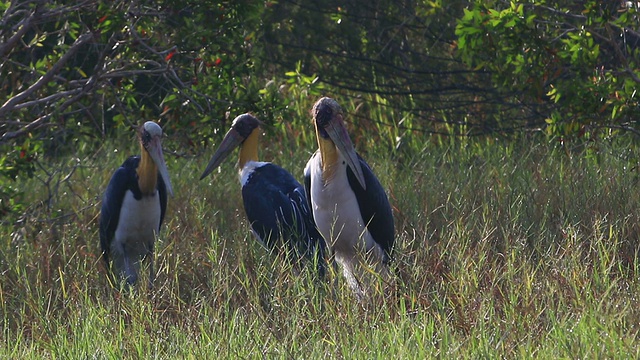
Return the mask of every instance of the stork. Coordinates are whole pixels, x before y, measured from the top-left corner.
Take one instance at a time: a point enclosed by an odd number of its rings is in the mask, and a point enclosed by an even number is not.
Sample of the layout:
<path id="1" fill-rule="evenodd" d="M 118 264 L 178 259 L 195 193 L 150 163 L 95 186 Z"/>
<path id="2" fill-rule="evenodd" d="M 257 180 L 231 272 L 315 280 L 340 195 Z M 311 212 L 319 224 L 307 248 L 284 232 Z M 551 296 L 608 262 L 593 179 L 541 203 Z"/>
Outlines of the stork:
<path id="1" fill-rule="evenodd" d="M 153 266 L 154 243 L 165 215 L 167 203 L 167 192 L 173 196 L 173 192 L 161 146 L 162 128 L 153 121 L 147 121 L 137 130 L 142 155 L 129 157 L 115 172 L 111 178 L 103 198 L 100 221 L 100 240 L 103 258 L 109 268 L 130 286 L 138 281 L 142 260 L 148 259 L 150 271 L 149 284 L 152 284 L 154 275 Z"/>
<path id="2" fill-rule="evenodd" d="M 379 272 L 387 271 L 386 266 L 389 262 L 394 241 L 394 225 L 392 211 L 385 191 L 365 160 L 357 154 L 346 130 L 343 120 L 344 115 L 341 106 L 333 99 L 324 96 L 313 105 L 312 112 L 319 149 L 312 156 L 306 165 L 304 173 L 305 185 L 316 225 L 335 256 L 335 260 L 342 266 L 344 275 L 348 283 L 361 300 L 365 293 L 354 272 L 355 267 L 359 262 L 358 254 L 368 254 L 381 265 Z"/>
<path id="3" fill-rule="evenodd" d="M 240 147 L 238 166 L 244 209 L 254 235 L 260 243 L 270 251 L 285 253 L 294 256 L 293 260 L 297 261 L 306 258 L 316 263 L 318 274 L 323 277 L 325 270 L 324 259 L 325 245 L 324 240 L 315 227 L 303 186 L 286 170 L 272 163 L 258 161 L 258 145 L 261 132 L 260 128 L 261 122 L 251 114 L 242 114 L 235 118 L 229 130 L 201 176 L 201 181 L 223 162 L 236 147 Z"/>

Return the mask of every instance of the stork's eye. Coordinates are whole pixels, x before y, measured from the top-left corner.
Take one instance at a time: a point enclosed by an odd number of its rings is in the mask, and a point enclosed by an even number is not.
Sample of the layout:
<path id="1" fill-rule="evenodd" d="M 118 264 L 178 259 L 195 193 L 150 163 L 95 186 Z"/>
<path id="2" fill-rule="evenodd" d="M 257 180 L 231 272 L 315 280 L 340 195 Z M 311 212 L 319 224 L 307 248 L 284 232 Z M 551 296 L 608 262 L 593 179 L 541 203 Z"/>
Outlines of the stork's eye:
<path id="1" fill-rule="evenodd" d="M 255 118 L 249 115 L 244 114 L 240 117 L 234 121 L 233 127 L 242 137 L 247 138 L 252 132 L 255 129 L 259 126 L 259 121 Z"/>
<path id="2" fill-rule="evenodd" d="M 332 111 L 330 108 L 326 108 L 319 111 L 318 112 L 316 118 L 317 123 L 320 127 L 324 127 L 328 125 L 329 122 L 332 117 Z"/>
<path id="3" fill-rule="evenodd" d="M 145 146 L 151 141 L 151 134 L 149 132 L 145 131 L 144 131 L 142 135 L 142 140 Z"/>

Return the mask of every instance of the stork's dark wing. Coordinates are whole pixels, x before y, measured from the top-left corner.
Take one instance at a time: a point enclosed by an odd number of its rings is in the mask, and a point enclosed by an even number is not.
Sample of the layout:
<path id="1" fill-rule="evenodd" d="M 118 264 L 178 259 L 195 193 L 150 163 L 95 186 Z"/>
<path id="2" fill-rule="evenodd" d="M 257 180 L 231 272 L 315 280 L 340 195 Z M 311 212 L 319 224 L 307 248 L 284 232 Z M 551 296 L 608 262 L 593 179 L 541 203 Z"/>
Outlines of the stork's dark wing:
<path id="1" fill-rule="evenodd" d="M 245 211 L 253 229 L 260 237 L 266 247 L 271 250 L 279 246 L 277 241 L 283 241 L 285 246 L 299 255 L 312 258 L 319 250 L 324 260 L 324 241 L 316 229 L 303 188 L 290 173 L 276 165 L 269 163 L 255 169 L 243 187 L 242 192 Z M 321 273 L 325 272 L 323 264 Z"/>
<path id="2" fill-rule="evenodd" d="M 158 232 L 159 230 L 162 225 L 166 210 L 167 204 L 167 188 L 162 176 L 158 172 L 157 181 L 157 189 L 159 194 L 160 200 L 161 212 L 159 226 Z"/>
<path id="3" fill-rule="evenodd" d="M 100 241 L 103 257 L 107 262 L 109 255 L 110 245 L 118 225 L 120 212 L 125 194 L 127 190 L 131 190 L 131 183 L 137 184 L 136 169 L 140 160 L 138 156 L 132 156 L 125 161 L 114 173 L 111 178 L 108 185 L 103 198 L 101 210 L 99 231 Z"/>
<path id="4" fill-rule="evenodd" d="M 381 247 L 384 250 L 387 257 L 386 262 L 390 259 L 395 237 L 394 222 L 391 207 L 384 189 L 364 159 L 358 155 L 367 188 L 363 189 L 352 170 L 348 166 L 347 171 L 348 181 L 356 196 L 361 213 L 369 231 L 374 239 Z"/>
<path id="5" fill-rule="evenodd" d="M 312 219 L 313 217 L 313 209 L 311 201 L 311 164 L 315 156 L 319 156 L 319 152 L 317 151 L 316 151 L 307 163 L 304 170 L 304 185 L 306 192 L 306 196 Z"/>
<path id="6" fill-rule="evenodd" d="M 302 223 L 306 236 L 299 240 L 306 242 L 302 244 L 301 250 L 305 252 L 305 256 L 317 263 L 317 270 L 321 277 L 325 276 L 326 269 L 325 262 L 326 244 L 324 239 L 319 232 L 315 223 L 307 195 L 302 185 L 298 184 L 293 192 L 289 195 L 292 205 L 296 210 L 298 217 L 296 220 Z"/>

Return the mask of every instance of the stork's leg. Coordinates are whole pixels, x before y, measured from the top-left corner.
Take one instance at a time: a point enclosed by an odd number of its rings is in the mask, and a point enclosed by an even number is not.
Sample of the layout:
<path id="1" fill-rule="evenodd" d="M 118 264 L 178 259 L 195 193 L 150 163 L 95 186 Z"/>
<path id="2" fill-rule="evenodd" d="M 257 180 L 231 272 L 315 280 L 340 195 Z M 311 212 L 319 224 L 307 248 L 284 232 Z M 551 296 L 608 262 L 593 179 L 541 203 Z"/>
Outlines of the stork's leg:
<path id="1" fill-rule="evenodd" d="M 343 269 L 343 274 L 349 286 L 353 291 L 358 301 L 362 302 L 364 300 L 366 293 L 361 284 L 358 280 L 355 275 L 355 268 L 357 260 L 355 253 L 348 254 L 344 254 L 336 253 L 336 261 L 340 263 Z"/>
<path id="2" fill-rule="evenodd" d="M 125 254 L 124 257 L 124 266 L 122 274 L 125 279 L 129 285 L 133 285 L 137 282 L 138 278 L 139 259 L 134 258 L 136 257 L 132 258 Z"/>
<path id="3" fill-rule="evenodd" d="M 113 241 L 111 247 L 111 256 L 112 260 L 111 269 L 114 275 L 114 280 L 118 282 L 124 280 L 130 285 L 133 285 L 137 280 L 137 273 L 135 269 L 135 265 L 128 255 L 124 244 L 118 241 Z"/>
<path id="4" fill-rule="evenodd" d="M 154 263 L 154 255 L 152 250 L 151 252 L 149 252 L 147 256 L 149 259 L 149 272 L 150 270 L 149 277 L 149 289 L 152 289 L 155 278 Z"/>
<path id="5" fill-rule="evenodd" d="M 374 269 L 377 275 L 383 280 L 388 283 L 392 279 L 392 275 L 390 271 L 389 266 L 384 262 L 387 258 L 383 250 L 379 245 L 375 245 L 367 251 L 366 257 L 369 264 L 374 264 Z"/>
<path id="6" fill-rule="evenodd" d="M 326 275 L 327 271 L 327 265 L 325 255 L 325 250 L 321 244 L 316 244 L 313 248 L 313 253 L 309 255 L 313 262 L 316 267 L 317 273 L 320 279 L 324 279 Z"/>

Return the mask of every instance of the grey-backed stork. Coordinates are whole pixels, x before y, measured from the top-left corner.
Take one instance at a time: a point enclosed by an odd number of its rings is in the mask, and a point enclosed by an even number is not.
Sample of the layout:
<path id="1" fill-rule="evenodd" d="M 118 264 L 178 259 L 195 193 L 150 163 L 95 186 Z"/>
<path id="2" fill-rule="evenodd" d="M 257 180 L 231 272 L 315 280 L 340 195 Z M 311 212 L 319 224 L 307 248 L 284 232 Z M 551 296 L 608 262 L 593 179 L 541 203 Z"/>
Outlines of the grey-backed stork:
<path id="1" fill-rule="evenodd" d="M 334 253 L 336 261 L 342 265 L 345 278 L 358 297 L 362 298 L 364 291 L 354 273 L 354 269 L 358 262 L 358 253 L 367 253 L 384 266 L 389 262 L 394 240 L 394 222 L 391 208 L 385 191 L 367 163 L 356 152 L 344 125 L 342 107 L 333 99 L 324 96 L 313 105 L 312 112 L 319 149 L 312 155 L 305 168 L 305 185 L 317 227 Z M 379 269 L 386 271 L 386 266 Z"/>
<path id="2" fill-rule="evenodd" d="M 324 240 L 315 227 L 303 186 L 287 171 L 273 163 L 258 161 L 258 145 L 261 132 L 260 128 L 261 122 L 251 114 L 242 114 L 234 119 L 231 127 L 205 169 L 200 179 L 202 179 L 212 172 L 236 147 L 240 146 L 238 165 L 244 208 L 253 233 L 260 243 L 270 251 L 283 252 L 293 256 L 295 261 L 306 258 L 316 263 L 319 275 L 323 277 L 325 270 L 325 262 L 324 258 L 325 246 Z"/>
<path id="3" fill-rule="evenodd" d="M 153 257 L 154 243 L 165 214 L 167 203 L 167 192 L 173 196 L 172 188 L 162 150 L 161 144 L 162 128 L 154 122 L 148 120 L 137 130 L 141 149 L 141 156 L 130 156 L 114 173 L 105 192 L 102 204 L 100 222 L 100 240 L 103 258 L 114 273 L 118 275 L 130 285 L 135 284 L 138 279 L 142 260 L 148 258 L 150 273 L 149 281 L 152 285 L 154 275 L 153 266 Z"/>

